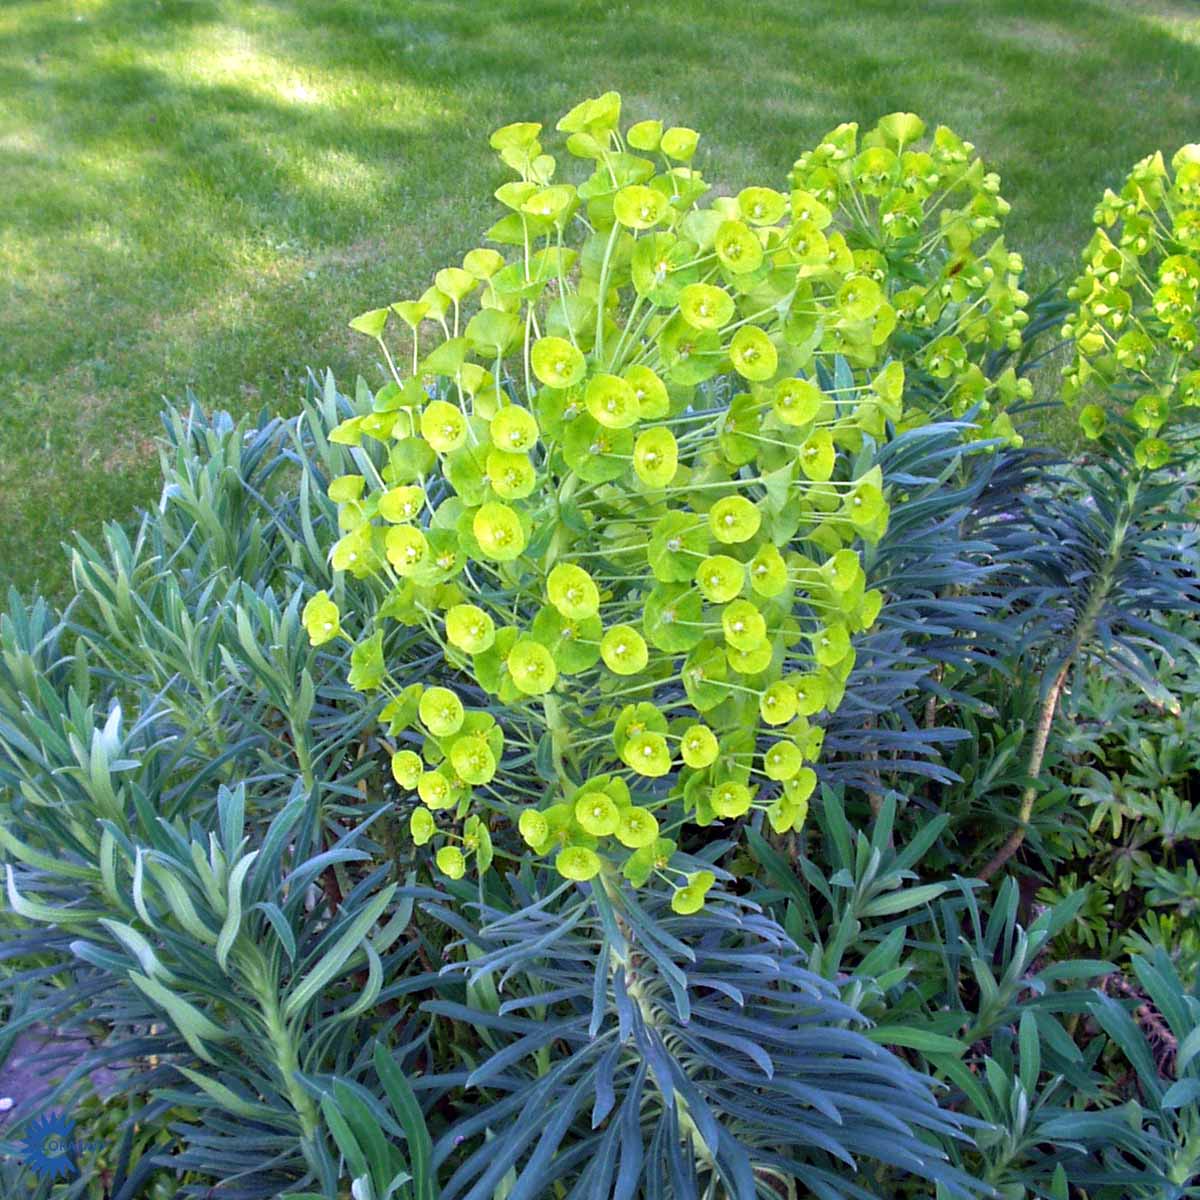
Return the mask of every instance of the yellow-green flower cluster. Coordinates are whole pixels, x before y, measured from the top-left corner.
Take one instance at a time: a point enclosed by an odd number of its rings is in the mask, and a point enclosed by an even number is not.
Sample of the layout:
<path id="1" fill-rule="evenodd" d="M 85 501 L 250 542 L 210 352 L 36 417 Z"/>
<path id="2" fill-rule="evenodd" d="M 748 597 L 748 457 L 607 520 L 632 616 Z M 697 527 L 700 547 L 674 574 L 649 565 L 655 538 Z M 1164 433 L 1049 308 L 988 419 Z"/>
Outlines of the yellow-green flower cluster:
<path id="1" fill-rule="evenodd" d="M 1097 228 L 1084 253 L 1084 269 L 1067 294 L 1076 306 L 1063 331 L 1073 341 L 1074 355 L 1065 369 L 1066 399 L 1097 392 L 1105 403 L 1087 403 L 1078 414 L 1085 435 L 1097 439 L 1106 429 L 1108 410 L 1117 409 L 1140 431 L 1134 454 L 1139 465 L 1152 471 L 1169 463 L 1174 451 L 1167 433 L 1181 422 L 1191 425 L 1195 419 L 1179 410 L 1200 407 L 1200 156 L 1200 144 L 1181 147 L 1168 169 L 1160 153 L 1138 162 L 1119 193 L 1107 190 L 1093 217 Z"/>
<path id="2" fill-rule="evenodd" d="M 526 808 L 519 817 L 519 831 L 524 841 L 538 854 L 555 853 L 555 867 L 564 877 L 582 881 L 594 877 L 603 867 L 596 850 L 609 837 L 633 853 L 626 858 L 625 875 L 636 882 L 642 882 L 656 865 L 665 870 L 676 844 L 661 837 L 658 821 L 648 808 L 633 803 L 629 786 L 621 777 L 600 774 L 577 787 L 569 800 L 555 803 L 543 809 Z"/>
<path id="3" fill-rule="evenodd" d="M 478 854 L 492 817 L 514 819 L 525 842 L 569 879 L 586 880 L 611 867 L 639 885 L 654 873 L 677 877 L 676 911 L 698 908 L 714 878 L 671 865 L 682 828 L 762 814 L 777 832 L 803 824 L 824 732 L 815 718 L 838 707 L 856 657 L 851 637 L 875 623 L 883 597 L 868 589 L 856 545 L 877 540 L 888 527 L 889 499 L 869 448 L 930 414 L 935 393 L 956 411 L 988 410 L 989 432 L 1004 437 L 998 399 L 1015 392 L 1015 381 L 988 382 L 974 359 L 1019 337 L 1024 299 L 1014 279 L 1021 266 L 998 239 L 977 256 L 975 242 L 995 227 L 1006 207 L 969 147 L 941 129 L 922 150 L 923 124 L 906 113 L 887 118 L 861 140 L 845 125 L 797 163 L 788 192 L 757 186 L 706 202 L 694 131 L 644 121 L 622 131 L 616 94 L 579 104 L 559 124 L 569 153 L 591 164 L 582 184 L 563 183 L 534 123 L 499 129 L 491 143 L 516 177 L 495 192 L 507 212 L 459 265 L 439 272 L 423 296 L 363 314 L 351 324 L 379 340 L 394 378 L 330 437 L 355 448 L 358 472 L 332 482 L 341 533 L 330 555 L 335 569 L 379 581 L 380 605 L 362 617 L 376 633 L 390 620 L 424 628 L 445 652 L 445 685 L 393 694 L 386 719 L 423 748 L 397 750 L 392 774 L 419 798 L 412 836 L 455 840 L 458 821 Z M 506 803 L 501 725 L 554 779 L 543 802 Z M 324 594 L 312 603 L 310 634 L 339 626 Z M 488 695 L 488 712 L 465 712 L 454 679 Z M 449 841 L 437 854 L 443 872 L 461 875 L 467 856 Z M 407 346 L 394 356 L 384 337 L 393 316 L 408 327 Z M 920 376 L 921 406 L 909 405 L 910 372 Z M 937 213 L 929 247 L 918 244 Z"/>
<path id="4" fill-rule="evenodd" d="M 455 821 L 465 821 L 461 839 L 446 829 L 442 833 L 463 845 L 443 845 L 436 858 L 441 871 L 454 879 L 463 876 L 469 856 L 475 854 L 480 870 L 486 870 L 493 854 L 488 824 L 469 812 L 473 789 L 488 786 L 496 775 L 504 747 L 504 732 L 488 712 L 466 710 L 457 693 L 445 687 L 414 684 L 404 689 L 388 703 L 381 715 L 393 735 L 411 730 L 423 739 L 421 753 L 409 748 L 395 750 L 391 759 L 391 775 L 402 789 L 416 793 L 421 803 L 410 816 L 410 831 L 415 843 L 423 846 L 440 831 L 432 814 L 453 809 Z"/>
<path id="5" fill-rule="evenodd" d="M 813 281 L 814 307 L 837 318 L 821 325 L 821 348 L 859 361 L 876 362 L 874 347 L 898 335 L 918 346 L 912 363 L 934 387 L 922 388 L 922 399 L 897 420 L 900 429 L 922 424 L 948 407 L 956 417 L 974 411 L 983 436 L 1020 444 L 1005 408 L 1014 400 L 1031 398 L 1031 385 L 1009 368 L 993 380 L 984 373 L 983 358 L 988 350 L 1019 349 L 1028 296 L 1020 287 L 1022 259 L 1007 249 L 999 233 L 1010 206 L 1000 194 L 1000 180 L 974 152 L 974 147 L 942 125 L 927 137 L 925 123 L 911 113 L 895 113 L 861 136 L 855 123 L 842 124 L 796 161 L 790 176 L 792 220 L 790 239 L 808 261 L 853 260 L 861 277 L 844 281 L 817 276 Z"/>

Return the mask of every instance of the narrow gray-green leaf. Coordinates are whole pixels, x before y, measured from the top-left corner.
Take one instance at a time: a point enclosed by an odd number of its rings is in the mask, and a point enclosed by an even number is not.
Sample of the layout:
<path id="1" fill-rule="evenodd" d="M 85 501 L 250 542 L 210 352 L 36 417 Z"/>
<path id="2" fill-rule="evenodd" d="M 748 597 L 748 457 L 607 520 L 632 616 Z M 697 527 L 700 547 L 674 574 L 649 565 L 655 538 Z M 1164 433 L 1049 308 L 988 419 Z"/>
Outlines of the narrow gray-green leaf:
<path id="1" fill-rule="evenodd" d="M 257 849 L 244 856 L 231 871 L 227 891 L 227 913 L 216 946 L 216 957 L 221 970 L 227 973 L 228 957 L 240 929 L 242 912 L 242 886 L 246 875 L 258 854 Z"/>
<path id="2" fill-rule="evenodd" d="M 125 924 L 103 917 L 100 922 L 126 949 L 136 957 L 144 973 L 167 984 L 176 982 L 175 977 L 162 965 L 154 949 L 140 932 Z"/>
<path id="3" fill-rule="evenodd" d="M 398 885 L 392 884 L 369 902 L 365 909 L 354 918 L 347 929 L 300 984 L 291 991 L 284 1004 L 284 1016 L 289 1020 L 299 1012 L 329 983 L 335 978 L 389 903 Z"/>
<path id="4" fill-rule="evenodd" d="M 896 914 L 928 903 L 944 894 L 949 888 L 949 884 L 937 883 L 908 888 L 878 896 L 867 903 L 860 911 L 859 915 L 863 917 L 875 917 Z"/>
<path id="5" fill-rule="evenodd" d="M 203 1044 L 204 1040 L 217 1042 L 227 1040 L 229 1036 L 228 1032 L 217 1025 L 193 1005 L 161 984 L 137 972 L 130 972 L 129 977 L 138 988 L 167 1014 L 195 1053 L 207 1062 L 213 1061 Z"/>

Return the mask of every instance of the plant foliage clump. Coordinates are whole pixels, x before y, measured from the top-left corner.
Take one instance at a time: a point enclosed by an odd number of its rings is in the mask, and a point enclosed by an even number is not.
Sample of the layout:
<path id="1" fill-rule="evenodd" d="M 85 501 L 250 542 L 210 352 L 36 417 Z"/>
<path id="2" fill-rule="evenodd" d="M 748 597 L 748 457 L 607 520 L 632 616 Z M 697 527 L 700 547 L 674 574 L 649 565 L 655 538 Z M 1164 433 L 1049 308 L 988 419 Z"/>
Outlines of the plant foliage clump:
<path id="1" fill-rule="evenodd" d="M 1182 715 L 1198 691 L 1194 436 L 1200 154 L 1148 159 L 1097 211 L 1098 230 L 1070 296 L 1027 297 L 1002 231 L 1007 202 L 970 143 L 900 112 L 867 131 L 842 124 L 796 160 L 785 186 L 710 197 L 691 129 L 622 121 L 612 93 L 576 106 L 558 126 L 584 178 L 564 183 L 534 123 L 498 130 L 503 217 L 422 295 L 354 319 L 380 345 L 380 387 L 310 383 L 296 420 L 169 414 L 160 505 L 71 554 L 76 595 L 65 613 L 12 595 L 0 620 L 0 849 L 4 862 L 0 1056 L 40 1022 L 88 1046 L 47 1093 L 22 1098 L 0 1145 L 4 1195 L 327 1200 L 951 1200 L 1183 1200 L 1200 1192 L 1200 998 L 1196 981 L 1194 764 Z M 1018 433 L 1044 337 L 1069 312 L 1066 400 L 1085 399 L 1086 456 L 1053 466 Z M 102 1151 L 62 1163 L 67 1183 L 29 1183 L 17 1138 L 50 1106 L 69 1109 Z M 100 1066 L 120 1073 L 116 1096 L 92 1084 Z"/>

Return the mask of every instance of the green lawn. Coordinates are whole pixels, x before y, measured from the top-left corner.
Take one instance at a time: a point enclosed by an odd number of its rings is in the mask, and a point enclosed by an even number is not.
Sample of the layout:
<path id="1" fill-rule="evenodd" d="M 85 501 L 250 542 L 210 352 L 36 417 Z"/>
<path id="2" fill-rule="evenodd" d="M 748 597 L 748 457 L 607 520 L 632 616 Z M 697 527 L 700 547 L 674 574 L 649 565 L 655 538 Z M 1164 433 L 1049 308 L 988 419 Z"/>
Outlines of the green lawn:
<path id="1" fill-rule="evenodd" d="M 1062 270 L 1085 237 L 1094 199 L 1142 154 L 1200 138 L 1200 11 L 1194 2 L 835 0 L 598 3 L 562 0 L 6 0 L 0 17 L 0 577 L 56 590 L 65 580 L 60 542 L 152 499 L 159 405 L 191 387 L 208 406 L 290 411 L 306 367 L 331 365 L 341 378 L 375 371 L 370 346 L 345 329 L 355 312 L 422 290 L 434 269 L 459 259 L 491 221 L 490 192 L 502 179 L 485 144 L 489 130 L 517 118 L 553 123 L 576 99 L 615 87 L 633 116 L 658 115 L 702 130 L 700 165 L 717 186 L 780 182 L 796 153 L 834 124 L 907 108 L 968 135 L 999 168 L 1013 206 L 1011 240 L 1040 275 Z"/>

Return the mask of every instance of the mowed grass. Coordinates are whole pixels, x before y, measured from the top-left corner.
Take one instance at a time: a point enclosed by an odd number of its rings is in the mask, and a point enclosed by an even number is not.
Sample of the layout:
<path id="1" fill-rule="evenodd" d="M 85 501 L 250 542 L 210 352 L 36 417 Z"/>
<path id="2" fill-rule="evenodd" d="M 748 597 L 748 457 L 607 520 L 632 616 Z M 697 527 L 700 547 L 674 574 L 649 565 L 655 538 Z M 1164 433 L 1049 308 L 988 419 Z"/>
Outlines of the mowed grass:
<path id="1" fill-rule="evenodd" d="M 1040 279 L 1064 271 L 1085 239 L 1094 199 L 1144 153 L 1200 139 L 1200 9 L 1188 1 L 1018 0 L 965 3 L 925 0 L 724 0 L 605 3 L 569 0 L 9 0 L 0 9 L 0 578 L 57 592 L 67 577 L 61 542 L 154 500 L 161 401 L 193 390 L 208 407 L 292 412 L 307 366 L 378 379 L 376 354 L 345 325 L 358 311 L 421 292 L 436 268 L 459 260 L 496 216 L 491 191 L 505 178 L 485 144 L 491 129 L 519 118 L 552 124 L 578 98 L 619 89 L 631 118 L 654 115 L 701 130 L 700 167 L 724 191 L 752 182 L 780 185 L 794 156 L 835 124 L 908 108 L 969 136 L 1001 172 L 1013 208 L 1010 238 Z"/>

